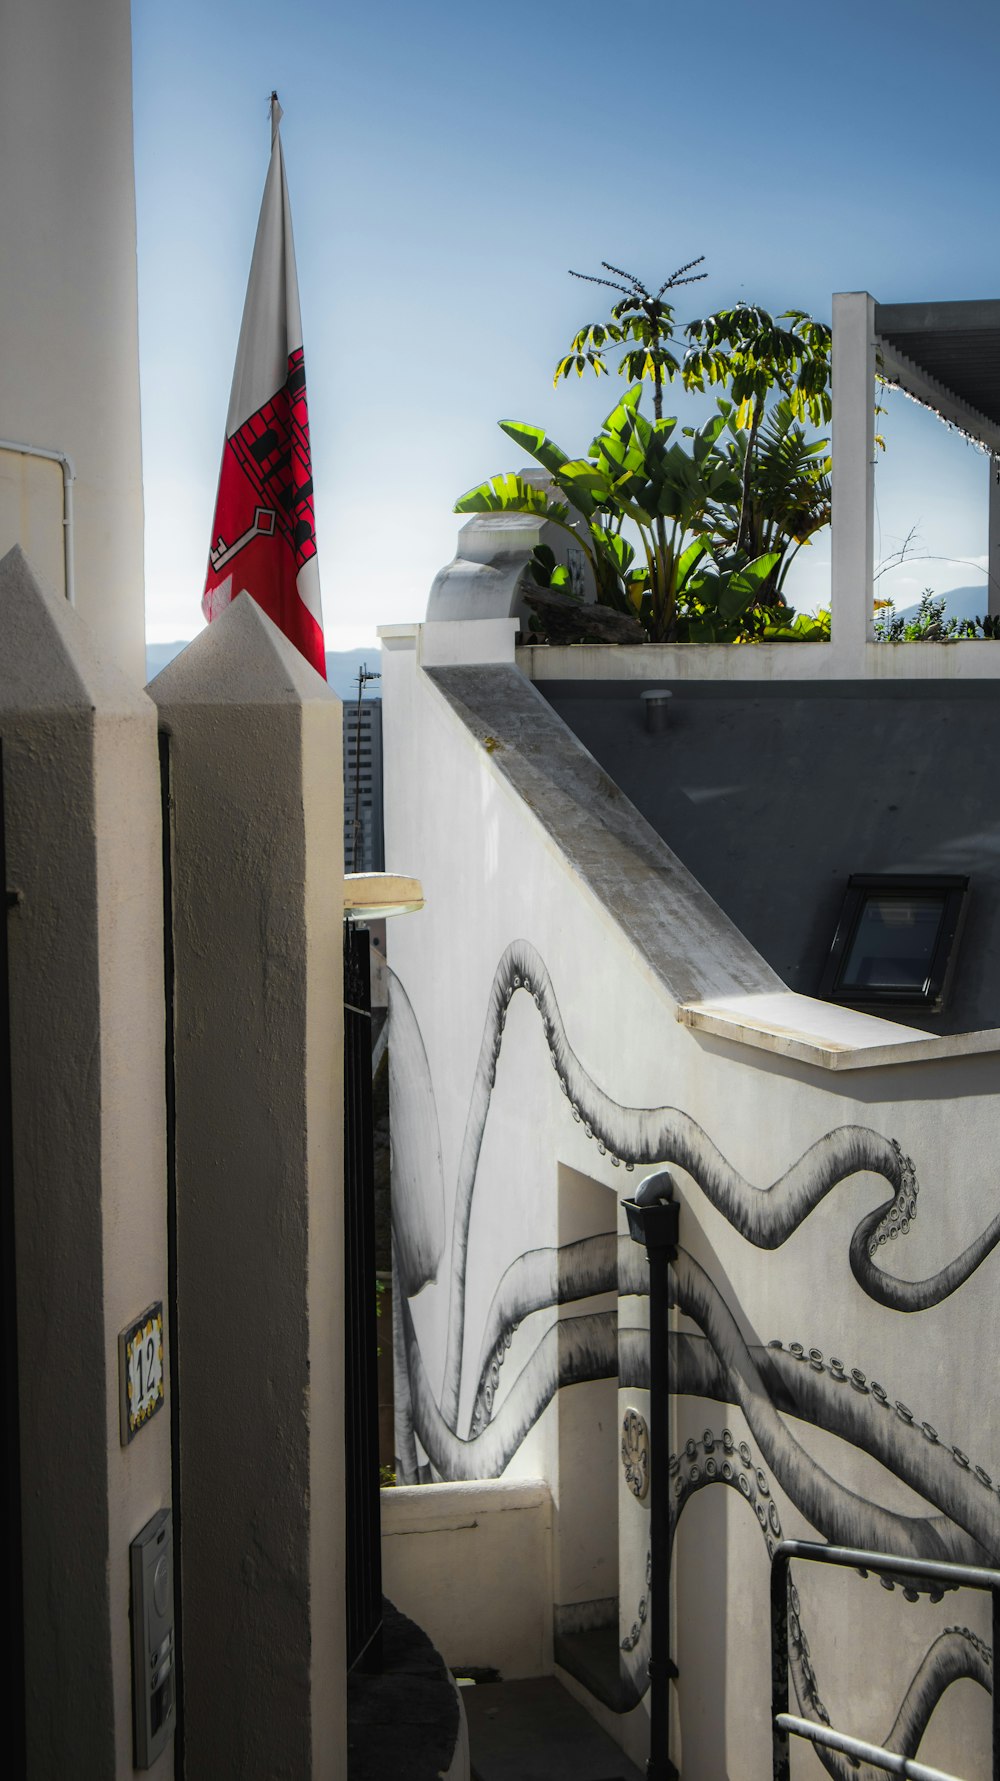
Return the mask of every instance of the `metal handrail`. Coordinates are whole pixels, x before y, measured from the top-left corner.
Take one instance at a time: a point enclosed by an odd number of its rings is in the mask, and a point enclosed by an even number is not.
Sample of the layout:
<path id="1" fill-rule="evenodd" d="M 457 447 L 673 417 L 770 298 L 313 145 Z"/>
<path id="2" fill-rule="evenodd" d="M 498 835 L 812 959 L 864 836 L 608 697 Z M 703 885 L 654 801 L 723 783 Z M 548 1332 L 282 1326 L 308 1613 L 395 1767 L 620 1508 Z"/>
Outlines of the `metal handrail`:
<path id="1" fill-rule="evenodd" d="M 962 1588 L 989 1590 L 992 1600 L 992 1633 L 994 1654 L 1000 1649 L 1000 1571 L 948 1562 L 924 1560 L 789 1539 L 777 1545 L 771 1564 L 772 1745 L 774 1781 L 789 1781 L 789 1736 L 797 1736 L 911 1781 L 962 1781 L 955 1777 L 878 1746 L 864 1742 L 823 1724 L 794 1715 L 788 1712 L 788 1570 L 793 1559 L 924 1582 L 941 1591 Z M 993 1781 L 1000 1781 L 1000 1691 L 995 1687 L 992 1695 Z"/>
<path id="2" fill-rule="evenodd" d="M 780 1714 L 776 1722 L 782 1730 L 858 1761 L 865 1761 L 890 1773 L 906 1777 L 908 1781 L 962 1781 L 960 1778 L 888 1751 L 884 1748 L 846 1735 L 824 1725 L 789 1714 Z"/>

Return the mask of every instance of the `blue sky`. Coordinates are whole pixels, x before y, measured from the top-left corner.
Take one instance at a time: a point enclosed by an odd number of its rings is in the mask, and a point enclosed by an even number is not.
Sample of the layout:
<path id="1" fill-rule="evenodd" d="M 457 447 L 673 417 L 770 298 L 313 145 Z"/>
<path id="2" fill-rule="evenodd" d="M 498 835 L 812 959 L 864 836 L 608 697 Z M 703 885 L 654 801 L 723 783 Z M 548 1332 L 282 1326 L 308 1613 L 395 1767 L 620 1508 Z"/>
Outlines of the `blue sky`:
<path id="1" fill-rule="evenodd" d="M 506 416 L 543 423 L 567 450 L 582 451 L 616 391 L 605 379 L 552 387 L 552 368 L 578 325 L 601 313 L 600 293 L 567 277 L 607 259 L 657 283 L 675 266 L 703 252 L 710 278 L 680 293 L 679 320 L 741 298 L 829 317 L 832 291 L 868 288 L 883 302 L 999 295 L 992 137 L 1000 43 L 1000 8 L 973 0 L 764 1 L 763 5 L 539 0 L 525 8 L 373 0 L 367 5 L 133 0 L 134 80 L 148 632 L 155 641 L 195 634 L 235 348 L 269 147 L 266 94 L 277 87 L 295 228 L 310 406 L 319 549 L 329 647 L 368 642 L 376 624 L 423 617 L 432 574 L 455 553 L 454 497 L 519 455 L 495 427 Z M 986 461 L 898 395 L 883 422 L 889 448 L 878 468 L 879 557 L 916 525 L 922 551 L 951 561 L 913 561 L 884 582 L 904 605 L 928 583 L 939 589 L 976 580 L 986 544 Z M 807 551 L 799 604 L 814 606 L 828 590 L 829 544 Z"/>

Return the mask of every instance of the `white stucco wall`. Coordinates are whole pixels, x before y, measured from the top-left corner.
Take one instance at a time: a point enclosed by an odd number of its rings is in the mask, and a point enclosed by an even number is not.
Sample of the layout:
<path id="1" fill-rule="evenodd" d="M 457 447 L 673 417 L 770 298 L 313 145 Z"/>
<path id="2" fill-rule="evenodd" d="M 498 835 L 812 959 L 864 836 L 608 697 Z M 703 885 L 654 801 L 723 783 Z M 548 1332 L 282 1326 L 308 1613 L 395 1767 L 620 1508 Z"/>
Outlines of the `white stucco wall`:
<path id="1" fill-rule="evenodd" d="M 0 385 L 0 438 L 63 450 L 74 460 L 76 604 L 105 650 L 139 687 L 144 683 L 143 530 L 140 441 L 130 15 L 129 0 L 87 0 L 87 5 L 67 6 L 64 0 L 5 0 L 0 68 Z M 0 448 L 0 553 L 20 542 L 48 586 L 63 592 L 62 477 L 58 464 L 32 462 Z"/>
<path id="2" fill-rule="evenodd" d="M 674 964 L 639 952 L 611 899 L 603 904 L 566 859 L 552 830 L 502 772 L 503 736 L 474 734 L 418 663 L 418 639 L 395 633 L 383 649 L 387 854 L 422 878 L 427 909 L 389 934 L 389 961 L 408 994 L 426 1049 L 440 1129 L 447 1240 L 437 1279 L 410 1302 L 429 1385 L 440 1403 L 450 1291 L 450 1240 L 462 1150 L 496 965 L 512 940 L 530 941 L 548 969 L 570 1044 L 592 1080 L 623 1108 L 678 1108 L 696 1122 L 749 1185 L 768 1187 L 833 1127 L 857 1125 L 897 1141 L 916 1165 L 921 1212 L 906 1235 L 877 1255 L 888 1272 L 915 1281 L 934 1274 L 981 1234 L 994 1215 L 992 1152 L 997 1109 L 995 1061 L 975 1056 L 836 1073 L 685 1028 L 663 980 Z M 990 1258 L 942 1303 L 909 1316 L 885 1307 L 861 1289 L 849 1268 L 849 1239 L 862 1216 L 892 1196 L 883 1179 L 860 1171 L 839 1183 L 775 1250 L 749 1244 L 680 1167 L 681 1244 L 706 1272 L 750 1345 L 800 1342 L 829 1380 L 831 1356 L 845 1364 L 843 1392 L 890 1419 L 897 1400 L 993 1480 L 1000 1474 L 1000 1436 L 989 1414 L 998 1260 Z M 727 1488 L 694 1494 L 681 1517 L 676 1552 L 678 1749 L 686 1774 L 769 1776 L 768 1555 L 753 1508 Z M 500 1277 L 527 1250 L 560 1243 L 559 1170 L 575 1170 L 606 1188 L 610 1214 L 639 1178 L 611 1160 L 573 1117 L 557 1080 L 538 1007 L 521 991 L 509 1003 L 476 1175 L 466 1277 L 465 1357 L 457 1432 L 467 1434 L 483 1321 Z M 811 1575 L 798 1582 L 816 1677 L 835 1725 L 881 1742 L 909 1681 L 936 1633 L 956 1622 L 987 1633 L 989 1612 L 980 1597 L 909 1604 L 872 1581 Z M 853 1492 L 902 1515 L 935 1516 L 929 1501 L 846 1439 L 794 1417 L 786 1420 L 804 1451 Z M 971 1778 L 989 1774 L 988 1698 L 966 1681 L 947 1691 L 920 1746 L 920 1759 Z M 547 1478 L 556 1508 L 590 1494 L 587 1461 L 560 1441 L 560 1419 L 590 1386 L 562 1389 L 513 1454 L 505 1476 Z M 673 1400 L 674 1445 L 684 1467 L 704 1463 L 703 1434 L 729 1432 L 751 1482 L 760 1464 L 759 1443 L 734 1405 L 684 1396 Z M 643 1594 L 649 1507 L 619 1490 L 620 1619 L 626 1633 Z M 500 1371 L 493 1420 L 555 1312 L 543 1309 L 523 1319 Z M 772 1470 L 763 1469 L 785 1536 L 828 1537 L 795 1508 Z M 642 1757 L 645 1704 L 617 1724 L 631 1755 Z M 1000 1496 L 983 1482 L 981 1500 L 1000 1555 Z M 642 1322 L 643 1301 L 623 1298 L 619 1327 Z M 532 766 L 543 798 L 547 766 L 541 746 Z M 593 811 L 592 848 L 607 845 L 599 811 Z M 633 1387 L 620 1400 L 645 1410 L 645 1394 Z M 820 1772 L 808 1751 L 796 1759 L 802 1774 Z M 885 1389 L 885 1410 L 868 1390 L 873 1377 Z M 604 1595 L 595 1561 L 593 1596 Z M 599 1434 L 617 1449 L 618 1429 Z"/>

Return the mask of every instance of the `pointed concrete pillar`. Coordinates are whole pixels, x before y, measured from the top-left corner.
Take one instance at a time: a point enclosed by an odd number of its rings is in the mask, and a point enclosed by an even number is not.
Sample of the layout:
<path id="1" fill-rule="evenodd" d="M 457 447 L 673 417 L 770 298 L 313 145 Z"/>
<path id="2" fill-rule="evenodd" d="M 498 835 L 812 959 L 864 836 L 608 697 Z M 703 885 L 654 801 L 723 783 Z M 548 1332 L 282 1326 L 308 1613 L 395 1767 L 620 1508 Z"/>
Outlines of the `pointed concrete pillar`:
<path id="1" fill-rule="evenodd" d="M 185 1745 L 187 1781 L 217 1781 L 222 1775 L 343 1778 L 346 1774 L 344 1596 L 343 1295 L 342 722 L 340 702 L 248 595 L 243 595 L 155 679 L 150 689 L 169 737 L 174 907 L 177 1251 Z"/>
<path id="2" fill-rule="evenodd" d="M 0 560 L 0 713 L 8 886 L 18 897 L 6 918 L 9 946 L 12 1115 L 28 1776 L 132 1776 L 129 1542 L 170 1498 L 169 1403 L 124 1448 L 120 1442 L 118 1334 L 167 1293 L 161 831 L 155 708 L 97 653 L 88 628 L 62 597 L 41 589 L 18 547 Z M 164 1778 L 174 1771 L 169 1747 L 151 1772 Z"/>

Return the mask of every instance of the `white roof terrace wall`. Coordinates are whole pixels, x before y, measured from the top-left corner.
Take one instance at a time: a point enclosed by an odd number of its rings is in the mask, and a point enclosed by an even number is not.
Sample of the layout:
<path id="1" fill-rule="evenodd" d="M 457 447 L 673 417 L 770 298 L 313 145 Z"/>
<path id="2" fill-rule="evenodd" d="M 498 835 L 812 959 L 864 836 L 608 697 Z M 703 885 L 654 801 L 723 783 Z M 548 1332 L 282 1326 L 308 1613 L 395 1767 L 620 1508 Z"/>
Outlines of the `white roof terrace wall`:
<path id="1" fill-rule="evenodd" d="M 768 1542 L 785 1535 L 1000 1559 L 1000 1436 L 989 1414 L 995 1346 L 996 1254 L 936 1296 L 920 1285 L 977 1243 L 995 1215 L 996 1066 L 991 1057 L 899 1052 L 920 1037 L 859 1016 L 834 1068 L 835 1032 L 798 1033 L 795 1046 L 762 1050 L 680 1020 L 694 978 L 755 999 L 775 977 L 719 917 L 618 791 L 513 666 L 496 623 L 383 632 L 387 851 L 423 880 L 426 910 L 391 930 L 388 956 L 421 1032 L 437 1115 L 445 1212 L 437 1277 L 409 1295 L 414 1430 L 440 1476 L 545 1476 L 553 1489 L 557 1541 L 562 1505 L 584 1498 L 620 1431 L 605 1425 L 571 1467 L 560 1457 L 559 1422 L 574 1387 L 599 1365 L 594 1287 L 567 1257 L 559 1309 L 547 1249 L 559 1243 L 558 1180 L 571 1170 L 607 1191 L 610 1229 L 620 1200 L 655 1161 L 672 1165 L 680 1189 L 685 1303 L 671 1446 L 679 1455 L 677 1756 L 688 1774 L 769 1775 Z M 876 1580 L 797 1578 L 816 1682 L 836 1725 L 883 1737 L 934 1638 L 957 1621 L 983 1635 L 988 1611 L 977 1599 L 911 1606 Z M 989 1697 L 947 1690 L 920 1745 L 920 1759 L 957 1774 L 989 1773 Z M 619 1632 L 626 1638 L 644 1598 L 649 1498 L 638 1502 L 619 1471 Z M 646 1305 L 619 1250 L 620 1410 L 649 1407 L 627 1331 L 644 1326 Z M 605 1716 L 635 1760 L 645 1754 L 646 1708 Z M 892 1206 L 896 1241 L 851 1240 L 863 1218 Z M 498 1362 L 489 1419 L 471 1427 L 481 1364 Z M 623 1706 L 643 1648 L 622 1654 Z M 462 1304 L 463 1355 L 448 1340 L 455 1304 Z M 426 1215 L 418 1195 L 393 1215 L 413 1223 Z M 506 1321 L 491 1322 L 490 1308 L 506 1280 Z M 393 1146 L 408 1141 L 404 1091 Z M 798 1196 L 800 1216 L 781 1224 L 779 1209 Z M 953 1634 L 975 1675 L 975 1645 Z M 736 1489 L 700 1489 L 726 1474 Z M 608 1594 L 595 1568 L 593 1598 Z"/>

